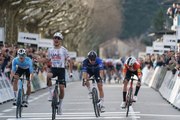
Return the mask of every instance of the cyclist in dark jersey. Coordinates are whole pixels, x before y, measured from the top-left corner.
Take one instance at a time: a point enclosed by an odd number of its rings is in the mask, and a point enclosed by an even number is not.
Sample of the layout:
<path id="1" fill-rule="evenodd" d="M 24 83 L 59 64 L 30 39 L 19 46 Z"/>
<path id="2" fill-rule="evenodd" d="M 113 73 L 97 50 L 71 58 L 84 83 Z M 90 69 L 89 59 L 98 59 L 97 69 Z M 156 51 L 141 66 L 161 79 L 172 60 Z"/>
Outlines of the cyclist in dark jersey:
<path id="1" fill-rule="evenodd" d="M 104 97 L 103 84 L 102 79 L 104 75 L 104 68 L 103 64 L 102 59 L 100 59 L 97 55 L 95 51 L 90 51 L 88 54 L 88 58 L 86 58 L 83 62 L 83 69 L 82 67 L 83 75 L 83 86 L 85 86 L 86 85 L 89 91 L 89 99 L 91 96 L 91 91 L 90 84 L 88 80 L 88 78 L 94 75 L 97 83 L 97 85 L 99 92 L 100 99 L 98 104 L 102 105 L 101 106 L 101 112 L 104 112 L 105 110 L 105 108 L 103 104 L 104 102 Z"/>

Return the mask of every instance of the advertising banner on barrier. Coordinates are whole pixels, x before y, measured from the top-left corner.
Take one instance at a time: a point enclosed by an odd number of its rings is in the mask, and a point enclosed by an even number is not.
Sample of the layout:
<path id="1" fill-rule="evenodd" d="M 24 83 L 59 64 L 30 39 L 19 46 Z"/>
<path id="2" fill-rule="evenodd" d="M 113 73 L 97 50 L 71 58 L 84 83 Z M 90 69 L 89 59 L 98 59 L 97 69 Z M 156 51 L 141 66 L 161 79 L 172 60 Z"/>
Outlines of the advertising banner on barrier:
<path id="1" fill-rule="evenodd" d="M 180 109 L 180 88 L 173 104 L 175 106 L 179 109 Z M 179 85 L 180 85 L 180 84 L 179 83 Z"/>
<path id="2" fill-rule="evenodd" d="M 172 73 L 172 71 L 167 71 L 167 72 L 165 76 L 164 81 L 161 86 L 159 90 L 163 97 L 167 99 L 168 100 L 169 100 L 171 92 L 172 92 L 172 87 L 174 86 L 174 82 L 173 77 L 174 77 Z"/>
<path id="3" fill-rule="evenodd" d="M 1 79 L 0 82 L 0 103 L 4 102 L 3 101 L 3 87 L 1 83 Z"/>
<path id="4" fill-rule="evenodd" d="M 2 100 L 3 102 L 7 100 L 8 100 L 9 96 L 6 89 L 6 86 L 1 76 L 0 78 L 0 83 L 2 87 L 1 91 L 2 93 Z"/>
<path id="5" fill-rule="evenodd" d="M 34 73 L 33 79 L 32 82 L 33 87 L 35 91 L 40 89 L 39 77 L 38 77 L 37 73 Z"/>
<path id="6" fill-rule="evenodd" d="M 8 100 L 13 99 L 14 98 L 14 94 L 12 86 L 8 78 L 3 74 L 2 73 L 2 78 L 6 86 L 6 90 L 9 97 L 8 96 Z"/>
<path id="7" fill-rule="evenodd" d="M 174 92 L 171 92 L 170 99 L 169 101 L 172 103 L 174 103 L 176 96 L 177 96 L 180 89 L 180 78 L 178 77 L 178 73 L 177 71 L 173 79 L 173 83 L 174 83 L 172 91 Z"/>
<path id="8" fill-rule="evenodd" d="M 40 82 L 39 81 L 40 85 L 41 88 L 46 88 L 47 86 L 47 79 L 46 81 L 47 77 L 47 72 L 45 71 L 41 72 L 41 70 L 38 74 L 38 75 Z"/>

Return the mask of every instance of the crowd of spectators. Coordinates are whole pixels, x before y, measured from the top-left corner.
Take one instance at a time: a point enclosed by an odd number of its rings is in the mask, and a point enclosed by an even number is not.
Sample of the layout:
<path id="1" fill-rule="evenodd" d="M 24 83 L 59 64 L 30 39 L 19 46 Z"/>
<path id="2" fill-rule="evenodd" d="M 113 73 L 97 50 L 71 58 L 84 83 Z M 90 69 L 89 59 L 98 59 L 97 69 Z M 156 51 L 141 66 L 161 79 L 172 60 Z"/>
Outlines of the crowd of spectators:
<path id="1" fill-rule="evenodd" d="M 22 47 L 20 46 L 10 46 L 4 45 L 6 46 L 1 46 L 0 49 L 0 76 L 1 76 L 3 72 L 6 76 L 10 78 L 10 74 L 12 63 L 13 57 L 14 59 L 17 55 L 17 50 Z M 47 53 L 47 50 L 37 50 L 36 48 L 28 47 L 26 48 L 25 48 L 27 52 L 27 56 L 31 58 L 32 58 L 34 66 L 35 73 L 36 72 L 40 71 L 38 70 L 44 71 L 42 70 L 46 70 L 47 66 L 45 64 L 38 62 L 37 61 L 38 58 L 42 58 L 46 57 Z"/>
<path id="2" fill-rule="evenodd" d="M 180 7 L 179 3 L 173 3 L 173 5 L 167 9 L 167 14 L 170 18 L 174 18 L 177 14 L 180 14 Z"/>
<path id="3" fill-rule="evenodd" d="M 155 69 L 158 66 L 164 66 L 167 70 L 171 70 L 174 75 L 177 71 L 178 73 L 180 69 L 180 52 L 170 51 L 168 51 L 161 55 L 157 54 L 151 54 L 153 55 L 148 54 L 145 58 L 143 64 L 145 64 L 149 69 L 151 68 Z"/>

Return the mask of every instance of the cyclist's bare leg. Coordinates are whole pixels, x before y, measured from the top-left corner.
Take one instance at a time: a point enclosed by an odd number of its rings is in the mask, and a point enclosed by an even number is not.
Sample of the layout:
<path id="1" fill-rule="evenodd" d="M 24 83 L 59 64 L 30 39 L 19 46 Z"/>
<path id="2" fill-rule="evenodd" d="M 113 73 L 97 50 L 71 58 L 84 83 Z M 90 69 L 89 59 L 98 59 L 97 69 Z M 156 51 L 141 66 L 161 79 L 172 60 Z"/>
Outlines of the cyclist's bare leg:
<path id="1" fill-rule="evenodd" d="M 51 79 L 53 75 L 52 73 L 47 73 L 47 86 L 49 87 L 53 86 L 52 85 Z"/>
<path id="2" fill-rule="evenodd" d="M 29 96 L 31 92 L 31 87 L 30 80 L 28 80 L 27 83 L 27 88 L 26 95 L 28 95 Z"/>
<path id="3" fill-rule="evenodd" d="M 139 80 L 136 85 L 136 87 L 135 91 L 134 96 L 137 96 L 141 85 L 141 82 Z"/>
<path id="4" fill-rule="evenodd" d="M 86 86 L 89 92 L 91 92 L 90 84 L 89 81 L 86 81 Z"/>
<path id="5" fill-rule="evenodd" d="M 65 86 L 61 84 L 59 85 L 60 93 L 59 98 L 62 99 L 64 98 L 64 90 Z"/>
<path id="6" fill-rule="evenodd" d="M 104 98 L 104 94 L 102 81 L 101 83 L 100 81 L 97 85 L 98 87 L 100 98 Z"/>
<path id="7" fill-rule="evenodd" d="M 18 86 L 17 88 L 18 79 L 14 79 L 13 82 L 13 88 L 15 99 L 17 96 L 17 92 Z"/>
<path id="8" fill-rule="evenodd" d="M 53 75 L 52 73 L 47 73 L 47 84 L 49 92 L 49 96 L 52 96 L 52 84 L 51 79 Z M 50 101 L 50 98 L 49 99 Z"/>
<path id="9" fill-rule="evenodd" d="M 128 80 L 124 80 L 123 83 L 123 101 L 125 102 L 126 101 L 126 97 L 127 91 Z"/>

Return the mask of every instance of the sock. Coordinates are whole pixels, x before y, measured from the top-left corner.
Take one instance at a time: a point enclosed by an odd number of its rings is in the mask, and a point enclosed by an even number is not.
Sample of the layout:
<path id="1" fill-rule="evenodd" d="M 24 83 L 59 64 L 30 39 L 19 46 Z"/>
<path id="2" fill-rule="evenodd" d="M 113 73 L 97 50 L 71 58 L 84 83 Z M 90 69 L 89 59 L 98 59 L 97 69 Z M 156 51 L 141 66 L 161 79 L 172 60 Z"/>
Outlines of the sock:
<path id="1" fill-rule="evenodd" d="M 29 97 L 29 95 L 26 95 L 26 101 L 28 101 Z"/>
<path id="2" fill-rule="evenodd" d="M 88 91 L 91 92 L 91 88 L 89 87 L 87 87 Z"/>
<path id="3" fill-rule="evenodd" d="M 136 90 L 135 91 L 134 96 L 137 96 L 138 92 L 140 88 L 140 86 L 136 86 Z"/>
<path id="4" fill-rule="evenodd" d="M 49 88 L 48 86 L 49 94 L 52 95 L 52 86 L 50 86 Z"/>
<path id="5" fill-rule="evenodd" d="M 16 99 L 18 95 L 17 96 L 17 91 L 14 91 L 14 98 Z"/>
<path id="6" fill-rule="evenodd" d="M 59 99 L 59 106 L 62 106 L 63 99 Z"/>
<path id="7" fill-rule="evenodd" d="M 104 98 L 100 98 L 101 104 L 102 106 L 104 103 Z"/>
<path id="8" fill-rule="evenodd" d="M 123 102 L 127 101 L 126 100 L 126 94 L 128 93 L 123 91 Z"/>

